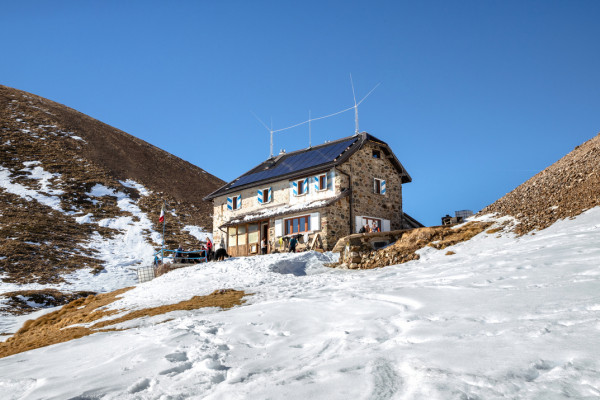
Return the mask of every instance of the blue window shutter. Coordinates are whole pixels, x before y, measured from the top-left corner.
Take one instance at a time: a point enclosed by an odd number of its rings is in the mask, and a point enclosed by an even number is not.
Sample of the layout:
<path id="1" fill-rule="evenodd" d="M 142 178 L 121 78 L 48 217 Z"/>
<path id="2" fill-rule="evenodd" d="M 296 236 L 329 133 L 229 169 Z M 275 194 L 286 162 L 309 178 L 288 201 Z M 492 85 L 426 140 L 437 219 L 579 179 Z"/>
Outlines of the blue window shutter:
<path id="1" fill-rule="evenodd" d="M 242 208 L 241 198 L 241 194 L 237 196 L 237 207 L 238 209 Z"/>
<path id="2" fill-rule="evenodd" d="M 381 182 L 381 193 L 382 195 L 386 194 L 386 182 L 387 181 L 383 180 Z"/>
<path id="3" fill-rule="evenodd" d="M 257 192 L 257 196 L 258 202 L 259 204 L 263 204 L 263 191 L 260 189 L 258 189 Z"/>
<path id="4" fill-rule="evenodd" d="M 233 208 L 233 201 L 232 197 L 227 197 L 227 208 L 228 210 L 232 210 Z"/>
<path id="5" fill-rule="evenodd" d="M 305 190 L 305 193 L 308 193 L 309 191 L 309 187 L 308 178 L 305 178 L 304 181 L 303 186 Z"/>
<path id="6" fill-rule="evenodd" d="M 293 195 L 296 196 L 298 195 L 298 192 L 297 181 L 293 181 L 292 185 L 293 191 Z"/>
<path id="7" fill-rule="evenodd" d="M 268 189 L 268 200 L 266 201 L 271 202 L 272 200 L 272 189 L 270 186 Z"/>
<path id="8" fill-rule="evenodd" d="M 314 186 L 315 192 L 319 190 L 319 176 L 315 176 L 314 179 Z"/>

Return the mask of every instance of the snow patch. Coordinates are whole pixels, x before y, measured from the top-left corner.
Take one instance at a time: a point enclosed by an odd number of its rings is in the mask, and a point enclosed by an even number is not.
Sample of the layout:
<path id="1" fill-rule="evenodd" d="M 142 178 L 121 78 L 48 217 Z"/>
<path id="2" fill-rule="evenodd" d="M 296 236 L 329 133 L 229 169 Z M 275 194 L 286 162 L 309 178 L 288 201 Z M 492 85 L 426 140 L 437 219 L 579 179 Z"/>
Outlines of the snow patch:
<path id="1" fill-rule="evenodd" d="M 46 195 L 34 190 L 28 188 L 20 184 L 11 182 L 10 177 L 10 171 L 6 168 L 0 166 L 0 187 L 4 188 L 7 192 L 14 194 L 28 201 L 34 200 L 51 208 L 62 212 L 61 203 L 60 198 L 50 195 Z M 40 184 L 44 187 L 49 188 L 49 182 L 43 178 L 41 178 Z M 58 190 L 48 190 L 54 194 L 62 194 L 62 191 Z M 48 175 L 54 177 L 53 174 L 46 173 L 45 178 L 49 180 Z M 39 173 L 39 171 L 35 173 Z"/>
<path id="2" fill-rule="evenodd" d="M 86 214 L 86 215 L 78 217 L 75 218 L 75 221 L 80 224 L 88 223 L 92 223 L 94 222 L 92 213 L 91 213 Z"/>
<path id="3" fill-rule="evenodd" d="M 210 239 L 212 243 L 213 237 L 212 233 L 205 231 L 205 228 L 197 226 L 187 225 L 189 226 L 185 226 L 182 230 L 184 231 L 188 231 L 190 235 L 194 236 L 198 241 L 202 242 L 206 242 L 206 239 Z"/>
<path id="4" fill-rule="evenodd" d="M 151 192 L 141 184 L 140 184 L 133 180 L 129 179 L 125 181 L 118 181 L 124 186 L 130 188 L 136 189 L 142 197 L 143 196 L 148 196 Z"/>

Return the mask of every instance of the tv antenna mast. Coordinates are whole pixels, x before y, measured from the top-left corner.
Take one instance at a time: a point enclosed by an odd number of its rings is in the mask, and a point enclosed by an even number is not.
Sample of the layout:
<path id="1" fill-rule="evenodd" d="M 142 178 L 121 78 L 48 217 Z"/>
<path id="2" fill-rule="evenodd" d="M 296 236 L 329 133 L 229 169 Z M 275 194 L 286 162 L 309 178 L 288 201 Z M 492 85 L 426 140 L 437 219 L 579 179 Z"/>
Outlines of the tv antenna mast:
<path id="1" fill-rule="evenodd" d="M 311 146 L 311 122 L 331 117 L 354 109 L 355 113 L 355 134 L 359 134 L 358 111 L 358 106 L 360 106 L 380 84 L 380 82 L 376 85 L 357 103 L 352 77 L 350 73 L 351 84 L 353 93 L 354 105 L 352 106 L 337 112 L 316 118 L 311 118 L 311 113 L 309 109 L 309 116 L 308 120 L 286 127 L 278 129 L 273 129 L 273 123 L 271 117 L 271 127 L 267 126 L 254 112 L 250 111 L 255 117 L 270 133 L 270 158 L 273 158 L 273 134 L 291 129 L 309 123 L 309 149 Z"/>
<path id="2" fill-rule="evenodd" d="M 358 135 L 359 133 L 358 111 L 358 105 L 357 107 L 355 92 L 352 77 L 351 72 L 350 74 L 350 78 L 353 95 L 354 102 L 355 118 L 355 135 Z"/>

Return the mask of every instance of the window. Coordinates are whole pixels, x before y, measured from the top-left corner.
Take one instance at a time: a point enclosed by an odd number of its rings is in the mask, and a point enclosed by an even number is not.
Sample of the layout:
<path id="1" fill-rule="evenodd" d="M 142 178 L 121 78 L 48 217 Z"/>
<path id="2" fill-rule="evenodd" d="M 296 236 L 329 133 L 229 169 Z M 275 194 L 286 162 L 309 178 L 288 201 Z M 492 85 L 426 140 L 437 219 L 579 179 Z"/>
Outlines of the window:
<path id="1" fill-rule="evenodd" d="M 302 217 L 297 217 L 284 220 L 285 230 L 285 235 L 306 232 L 310 231 L 310 216 L 300 216 Z"/>
<path id="2" fill-rule="evenodd" d="M 236 227 L 229 227 L 228 230 L 228 245 L 231 247 L 237 246 L 237 242 L 236 238 L 237 236 L 237 232 Z"/>
<path id="3" fill-rule="evenodd" d="M 294 194 L 296 196 L 300 196 L 304 195 L 309 192 L 308 191 L 308 178 L 303 179 L 292 182 Z"/>
<path id="4" fill-rule="evenodd" d="M 258 203 L 260 204 L 264 204 L 268 203 L 272 201 L 272 190 L 269 186 L 269 188 L 260 189 L 257 191 L 257 195 Z"/>
<path id="5" fill-rule="evenodd" d="M 375 229 L 372 229 L 376 227 L 380 232 L 382 227 L 381 220 L 379 219 L 364 217 L 365 224 L 369 226 L 372 232 Z"/>
<path id="6" fill-rule="evenodd" d="M 326 190 L 327 188 L 327 175 L 325 174 L 323 174 L 318 176 L 318 190 L 321 191 Z"/>
<path id="7" fill-rule="evenodd" d="M 237 231 L 237 242 L 238 246 L 241 245 L 245 245 L 246 243 L 246 225 L 239 225 Z"/>
<path id="8" fill-rule="evenodd" d="M 248 243 L 252 244 L 253 243 L 258 243 L 259 239 L 259 227 L 258 223 L 254 224 L 249 224 L 248 227 Z"/>
<path id="9" fill-rule="evenodd" d="M 372 153 L 372 157 L 375 158 L 379 158 L 377 159 L 381 158 L 381 154 L 379 150 L 373 150 Z"/>
<path id="10" fill-rule="evenodd" d="M 375 178 L 374 179 L 374 193 L 378 194 L 385 195 L 386 191 L 386 181 L 381 179 Z"/>
<path id="11" fill-rule="evenodd" d="M 242 208 L 241 195 L 237 195 L 239 196 L 228 197 L 227 200 L 227 209 L 230 210 L 236 210 Z"/>

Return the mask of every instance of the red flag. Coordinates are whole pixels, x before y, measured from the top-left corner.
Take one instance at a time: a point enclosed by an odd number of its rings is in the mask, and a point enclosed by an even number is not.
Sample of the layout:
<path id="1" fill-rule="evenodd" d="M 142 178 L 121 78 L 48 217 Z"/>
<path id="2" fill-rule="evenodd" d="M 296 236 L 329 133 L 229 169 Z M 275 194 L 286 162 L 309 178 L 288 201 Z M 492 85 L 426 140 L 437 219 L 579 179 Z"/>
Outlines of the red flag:
<path id="1" fill-rule="evenodd" d="M 159 219 L 159 223 L 165 222 L 164 221 L 165 213 L 164 204 L 161 209 L 161 211 Z"/>

